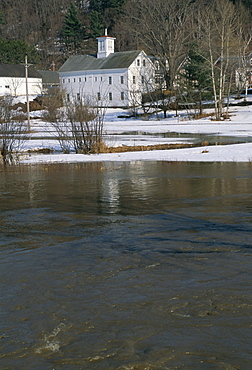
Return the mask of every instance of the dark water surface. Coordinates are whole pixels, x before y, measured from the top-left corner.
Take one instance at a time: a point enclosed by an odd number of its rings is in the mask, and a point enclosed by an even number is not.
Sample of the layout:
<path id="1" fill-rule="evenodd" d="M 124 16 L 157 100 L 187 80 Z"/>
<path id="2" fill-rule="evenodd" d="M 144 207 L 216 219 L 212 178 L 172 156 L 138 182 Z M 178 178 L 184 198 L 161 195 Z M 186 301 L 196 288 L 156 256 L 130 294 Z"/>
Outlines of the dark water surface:
<path id="1" fill-rule="evenodd" d="M 62 369 L 150 370 L 159 369 L 252 369 L 252 194 L 252 165 L 232 163 L 195 163 L 135 162 L 130 164 L 106 163 L 12 167 L 0 173 L 0 195 L 1 219 L 0 228 L 1 286 L 0 368 L 33 370 Z"/>

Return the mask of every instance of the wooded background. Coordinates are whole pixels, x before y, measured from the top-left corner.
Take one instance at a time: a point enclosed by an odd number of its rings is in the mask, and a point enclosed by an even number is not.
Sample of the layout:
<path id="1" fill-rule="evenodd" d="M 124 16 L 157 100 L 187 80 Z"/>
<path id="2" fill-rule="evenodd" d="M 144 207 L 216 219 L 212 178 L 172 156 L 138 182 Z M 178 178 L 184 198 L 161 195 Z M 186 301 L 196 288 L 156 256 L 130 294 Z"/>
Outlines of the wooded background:
<path id="1" fill-rule="evenodd" d="M 237 53 L 238 44 L 242 41 L 248 44 L 246 51 L 252 51 L 250 46 L 252 4 L 251 0 L 222 0 L 216 1 L 190 0 L 40 0 L 0 0 L 0 62 L 5 63 L 18 63 L 24 61 L 24 55 L 28 53 L 28 59 L 42 69 L 49 69 L 54 61 L 57 69 L 70 55 L 77 54 L 96 53 L 97 47 L 96 37 L 104 34 L 104 28 L 108 28 L 108 34 L 116 38 L 116 51 L 143 49 L 148 53 L 156 56 L 169 57 L 170 72 L 166 79 L 173 81 L 179 61 L 189 52 L 193 43 L 196 48 L 209 50 L 207 39 L 211 27 L 211 36 L 216 39 L 222 28 L 232 36 L 233 51 Z M 212 18 L 210 26 L 208 17 Z"/>

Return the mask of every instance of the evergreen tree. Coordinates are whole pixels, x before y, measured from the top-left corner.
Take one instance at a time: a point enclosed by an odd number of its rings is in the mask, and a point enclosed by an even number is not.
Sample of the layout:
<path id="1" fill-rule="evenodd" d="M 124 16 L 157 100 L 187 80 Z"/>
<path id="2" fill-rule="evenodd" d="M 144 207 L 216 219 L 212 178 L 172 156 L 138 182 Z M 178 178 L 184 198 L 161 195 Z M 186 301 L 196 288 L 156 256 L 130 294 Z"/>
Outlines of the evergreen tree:
<path id="1" fill-rule="evenodd" d="M 239 4 L 241 2 L 245 7 L 245 8 L 249 9 L 252 14 L 252 1 L 250 0 L 230 0 L 235 4 Z"/>
<path id="2" fill-rule="evenodd" d="M 122 6 L 127 0 L 90 0 L 89 5 L 89 15 L 90 25 L 92 32 L 92 37 L 102 36 L 105 27 L 109 29 L 113 28 L 119 13 Z"/>
<path id="3" fill-rule="evenodd" d="M 29 56 L 28 57 L 28 60 L 32 62 L 37 62 L 39 59 L 37 51 L 32 47 L 28 46 L 25 42 L 21 40 L 17 40 L 7 39 L 0 38 L 0 62 L 3 63 L 18 64 L 25 61 L 25 55 Z"/>
<path id="4" fill-rule="evenodd" d="M 99 12 L 94 10 L 89 13 L 89 18 L 91 30 L 91 35 L 93 38 L 98 37 L 103 35 L 104 31 L 104 20 L 103 15 Z"/>
<path id="5" fill-rule="evenodd" d="M 90 0 L 89 5 L 89 10 L 90 12 L 95 11 L 101 13 L 102 13 L 104 9 L 103 4 L 101 0 Z"/>
<path id="6" fill-rule="evenodd" d="M 82 25 L 79 19 L 78 9 L 76 7 L 72 2 L 66 15 L 65 16 L 63 29 L 61 33 L 64 41 L 68 48 L 73 49 L 76 53 L 80 47 L 81 43 L 82 38 L 83 40 L 84 34 L 82 26 Z"/>
<path id="7" fill-rule="evenodd" d="M 125 4 L 126 0 L 108 0 L 109 5 L 108 7 L 116 9 L 121 9 L 121 7 Z"/>
<path id="8" fill-rule="evenodd" d="M 127 1 L 125 0 L 90 0 L 89 5 L 89 10 L 92 11 L 94 10 L 99 12 L 101 13 L 105 11 L 105 9 L 111 8 L 116 9 L 120 9 L 124 3 Z"/>
<path id="9" fill-rule="evenodd" d="M 185 71 L 184 75 L 187 81 L 187 90 L 189 94 L 193 91 L 197 93 L 199 104 L 200 114 L 202 114 L 202 106 L 203 92 L 210 86 L 211 78 L 211 72 L 206 60 L 203 55 L 199 51 L 197 45 L 192 44 L 189 50 L 188 57 L 188 61 L 184 67 L 184 71 Z"/>

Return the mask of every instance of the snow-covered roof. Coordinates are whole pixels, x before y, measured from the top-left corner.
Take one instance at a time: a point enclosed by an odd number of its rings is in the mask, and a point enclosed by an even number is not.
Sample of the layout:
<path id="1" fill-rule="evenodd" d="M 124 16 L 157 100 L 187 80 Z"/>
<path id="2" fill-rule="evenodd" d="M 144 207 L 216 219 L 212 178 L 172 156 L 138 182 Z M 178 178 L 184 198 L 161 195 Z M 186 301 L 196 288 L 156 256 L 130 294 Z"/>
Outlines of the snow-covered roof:
<path id="1" fill-rule="evenodd" d="M 104 58 L 98 58 L 88 55 L 78 55 L 70 57 L 62 66 L 59 70 L 59 72 L 81 71 L 84 70 L 100 70 L 100 69 L 104 70 L 117 69 L 128 68 L 138 56 L 141 52 L 141 50 L 137 50 L 133 51 L 130 51 L 111 53 L 108 57 Z"/>

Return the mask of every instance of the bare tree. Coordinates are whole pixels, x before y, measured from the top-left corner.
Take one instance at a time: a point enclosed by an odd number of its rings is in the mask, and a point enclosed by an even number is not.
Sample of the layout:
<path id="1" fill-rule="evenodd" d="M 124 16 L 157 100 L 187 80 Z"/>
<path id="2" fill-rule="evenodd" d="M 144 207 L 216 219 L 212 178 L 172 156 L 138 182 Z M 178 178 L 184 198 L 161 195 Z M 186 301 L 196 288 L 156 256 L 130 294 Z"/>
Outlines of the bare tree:
<path id="1" fill-rule="evenodd" d="M 81 153 L 85 154 L 92 153 L 99 153 L 104 148 L 103 137 L 103 132 L 105 109 L 98 106 L 92 107 L 88 104 L 80 101 L 68 105 L 66 110 L 67 114 L 67 118 L 69 119 L 71 126 L 71 132 L 73 145 L 76 153 Z"/>
<path id="2" fill-rule="evenodd" d="M 12 108 L 12 97 L 7 96 L 0 99 L 0 151 L 3 161 L 5 165 L 14 163 L 17 159 L 18 154 L 25 140 L 27 140 L 27 128 L 24 120 L 20 119 L 16 119 L 12 115 L 11 106 Z"/>
<path id="3" fill-rule="evenodd" d="M 243 89 L 245 90 L 244 101 L 247 97 L 247 91 L 249 83 L 249 79 L 251 75 L 251 53 L 252 31 L 252 21 L 251 17 L 241 5 L 239 7 L 238 19 L 239 27 L 238 25 L 237 40 L 238 50 L 237 54 L 238 58 L 238 64 L 235 72 L 236 76 L 236 86 L 238 89 L 238 98 Z"/>
<path id="4" fill-rule="evenodd" d="M 212 0 L 211 2 L 200 6 L 199 17 L 201 46 L 205 51 L 204 57 L 206 58 L 211 70 L 211 76 L 214 98 L 216 119 L 219 120 L 222 118 L 223 110 L 223 100 L 229 91 L 230 83 L 234 70 L 235 65 L 234 52 L 236 51 L 235 46 L 237 41 L 238 21 L 238 8 L 228 0 Z"/>
<path id="5" fill-rule="evenodd" d="M 63 108 L 63 102 L 65 94 L 63 90 L 55 88 L 56 89 L 49 90 L 49 94 L 41 98 L 42 99 L 40 103 L 44 109 L 43 118 L 46 122 L 50 122 L 54 131 L 53 134 L 57 139 L 61 148 L 62 152 L 66 154 L 70 153 L 71 149 L 71 129 L 68 121 L 66 118 L 65 110 Z"/>
<path id="6" fill-rule="evenodd" d="M 52 105 L 47 107 L 44 115 L 44 119 L 49 122 L 50 122 L 53 127 L 63 153 L 70 153 L 72 148 L 77 153 L 82 153 L 86 154 L 91 153 L 99 153 L 105 146 L 103 139 L 103 135 L 105 108 L 100 107 L 97 103 L 93 104 L 86 102 L 81 101 L 67 102 L 64 108 L 60 108 L 55 106 L 54 110 Z"/>
<path id="7" fill-rule="evenodd" d="M 11 95 L 15 96 L 15 98 L 18 94 L 18 91 L 22 85 L 23 81 L 22 78 L 21 78 L 14 77 L 9 80 L 10 86 Z"/>
<path id="8" fill-rule="evenodd" d="M 167 89 L 172 89 L 177 75 L 181 66 L 181 64 L 187 53 L 187 44 L 192 37 L 193 31 L 192 24 L 194 6 L 191 0 L 141 0 L 137 1 L 133 0 L 128 0 L 125 12 L 131 31 L 129 34 L 133 34 L 137 41 L 138 47 L 143 48 L 149 53 L 157 58 L 163 71 Z"/>

